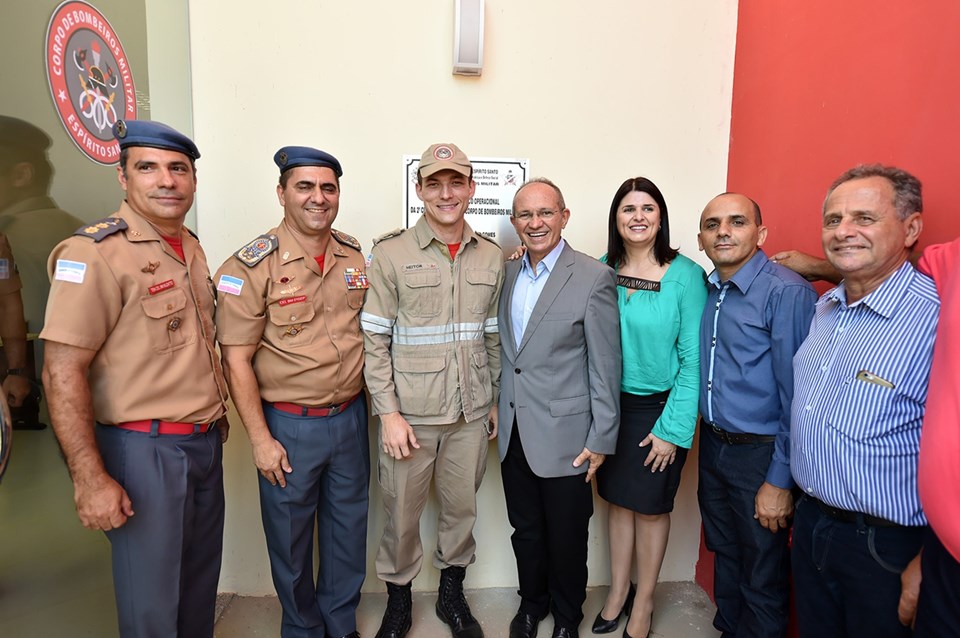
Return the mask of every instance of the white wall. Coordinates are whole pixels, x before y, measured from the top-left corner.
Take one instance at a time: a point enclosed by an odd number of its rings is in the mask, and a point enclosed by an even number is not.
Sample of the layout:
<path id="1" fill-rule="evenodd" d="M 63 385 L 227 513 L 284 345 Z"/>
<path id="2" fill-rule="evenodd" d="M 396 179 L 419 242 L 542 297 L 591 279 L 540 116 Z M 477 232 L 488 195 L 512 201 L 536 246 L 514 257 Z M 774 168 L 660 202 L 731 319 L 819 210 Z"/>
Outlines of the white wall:
<path id="1" fill-rule="evenodd" d="M 340 158 L 345 171 L 338 228 L 359 238 L 368 251 L 371 238 L 401 224 L 402 153 L 420 153 L 429 143 L 452 140 L 472 156 L 529 157 L 533 174 L 550 177 L 563 189 L 573 216 L 564 234 L 576 248 L 595 255 L 604 253 L 606 216 L 610 198 L 624 178 L 641 174 L 652 178 L 663 190 L 672 214 L 674 244 L 703 263 L 694 239 L 700 209 L 725 186 L 737 8 L 736 0 L 690 0 L 678 3 L 626 0 L 585 3 L 568 0 L 486 0 L 485 70 L 479 79 L 452 76 L 453 2 L 277 0 L 273 2 L 192 0 L 190 14 L 195 137 L 203 156 L 199 162 L 198 227 L 213 268 L 241 245 L 275 224 L 282 215 L 274 193 L 277 171 L 270 158 L 281 145 L 302 144 L 323 148 Z M 243 431 L 237 422 L 227 453 L 227 528 L 221 589 L 248 595 L 273 592 L 259 517 L 255 475 Z M 480 499 L 478 563 L 467 572 L 469 587 L 516 586 L 516 576 L 498 466 L 492 449 Z M 695 456 L 690 459 L 677 505 L 662 580 L 692 580 L 698 551 L 699 521 L 695 496 Z M 591 530 L 590 584 L 608 583 L 605 510 L 599 499 Z M 371 492 L 367 590 L 383 589 L 371 566 L 384 520 L 375 477 Z M 435 541 L 436 509 L 431 506 L 422 519 L 427 556 Z M 414 587 L 434 588 L 439 576 L 428 560 Z"/>

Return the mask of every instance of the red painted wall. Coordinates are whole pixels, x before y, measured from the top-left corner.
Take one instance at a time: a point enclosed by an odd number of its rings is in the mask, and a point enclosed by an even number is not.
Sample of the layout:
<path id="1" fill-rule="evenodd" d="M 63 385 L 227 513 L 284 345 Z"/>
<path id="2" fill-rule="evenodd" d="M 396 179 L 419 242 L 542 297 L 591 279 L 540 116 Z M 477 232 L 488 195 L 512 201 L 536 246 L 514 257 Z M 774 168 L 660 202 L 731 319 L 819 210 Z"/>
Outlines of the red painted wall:
<path id="1" fill-rule="evenodd" d="M 741 0 L 739 7 L 727 189 L 748 194 L 760 203 L 769 230 L 767 254 L 791 247 L 822 256 L 819 233 L 821 208 L 826 189 L 835 177 L 854 164 L 878 162 L 900 166 L 920 178 L 924 186 L 925 213 L 921 247 L 960 235 L 955 210 L 960 202 L 950 188 L 960 182 L 960 28 L 960 4 L 953 0 L 923 0 L 915 3 L 889 0 L 808 0 L 802 3 Z M 702 548 L 696 579 L 708 591 L 712 591 L 712 556 Z"/>
<path id="2" fill-rule="evenodd" d="M 858 163 L 880 162 L 897 165 L 915 174 L 924 183 L 925 225 L 921 245 L 953 238 L 960 230 L 953 211 L 959 205 L 949 188 L 958 182 L 960 129 L 960 4 L 952 0 L 925 0 L 918 2 L 863 0 L 809 0 L 803 3 L 740 1 L 733 94 L 728 189 L 747 193 L 760 202 L 769 231 L 769 250 L 796 247 L 821 254 L 819 235 L 821 205 L 829 183 L 844 170 Z"/>

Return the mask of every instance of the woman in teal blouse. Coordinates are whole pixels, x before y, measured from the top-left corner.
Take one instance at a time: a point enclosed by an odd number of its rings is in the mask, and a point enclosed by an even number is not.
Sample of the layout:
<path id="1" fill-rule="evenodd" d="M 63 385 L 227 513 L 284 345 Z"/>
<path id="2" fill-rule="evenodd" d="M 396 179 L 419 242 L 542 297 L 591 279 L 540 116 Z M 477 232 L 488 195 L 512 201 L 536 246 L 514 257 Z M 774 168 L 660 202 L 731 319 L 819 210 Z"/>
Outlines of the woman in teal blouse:
<path id="1" fill-rule="evenodd" d="M 612 583 L 604 606 L 593 624 L 594 633 L 610 633 L 617 627 L 621 612 L 629 616 L 623 637 L 645 637 L 649 631 L 653 612 L 653 597 L 668 539 L 671 513 L 687 451 L 692 443 L 698 411 L 699 377 L 699 323 L 707 296 L 704 270 L 670 246 L 667 206 L 659 189 L 649 179 L 639 177 L 626 180 L 615 194 L 609 212 L 608 252 L 603 259 L 617 271 L 623 362 L 620 429 L 616 453 L 608 458 L 597 474 L 599 495 L 609 502 L 609 539 Z M 635 599 L 629 572 L 635 558 L 637 566 Z"/>

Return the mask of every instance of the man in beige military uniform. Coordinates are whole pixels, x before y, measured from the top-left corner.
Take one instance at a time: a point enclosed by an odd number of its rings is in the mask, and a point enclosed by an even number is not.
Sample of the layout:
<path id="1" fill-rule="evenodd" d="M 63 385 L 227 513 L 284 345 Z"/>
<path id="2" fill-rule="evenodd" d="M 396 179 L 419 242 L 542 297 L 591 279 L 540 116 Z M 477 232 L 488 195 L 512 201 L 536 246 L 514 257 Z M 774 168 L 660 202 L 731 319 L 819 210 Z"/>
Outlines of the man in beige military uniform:
<path id="1" fill-rule="evenodd" d="M 2 393 L 8 404 L 15 407 L 21 405 L 24 399 L 30 392 L 30 384 L 25 374 L 26 354 L 26 325 L 24 321 L 24 310 L 21 294 L 22 284 L 11 248 L 6 236 L 0 231 L 0 337 L 2 348 L 7 364 L 2 385 Z"/>
<path id="2" fill-rule="evenodd" d="M 281 172 L 277 193 L 285 215 L 280 225 L 249 243 L 223 264 L 215 277 L 218 293 L 217 323 L 226 376 L 234 401 L 249 436 L 259 477 L 261 510 L 275 587 L 283 609 L 282 638 L 356 637 L 356 611 L 365 574 L 366 533 L 370 468 L 367 405 L 362 390 L 363 343 L 358 320 L 367 286 L 364 261 L 358 241 L 331 228 L 339 209 L 341 165 L 331 154 L 307 147 L 284 147 L 273 157 Z M 320 565 L 317 584 L 313 581 L 314 520 L 318 527 Z"/>
<path id="3" fill-rule="evenodd" d="M 387 583 L 389 600 L 377 638 L 401 638 L 411 627 L 410 583 L 420 571 L 423 553 L 418 527 L 433 475 L 439 500 L 438 542 L 433 563 L 442 571 L 436 614 L 450 626 L 455 638 L 477 638 L 483 635 L 464 598 L 462 587 L 466 566 L 475 561 L 476 492 L 484 475 L 488 441 L 496 436 L 496 397 L 500 373 L 497 303 L 503 279 L 502 252 L 495 243 L 475 233 L 463 219 L 475 190 L 470 160 L 453 144 L 434 144 L 423 153 L 417 175 L 416 195 L 424 202 L 424 214 L 412 229 L 387 235 L 376 242 L 367 274 L 370 284 L 361 318 L 366 350 L 365 374 L 375 412 L 381 419 L 379 473 L 387 519 L 376 561 L 378 576 Z"/>
<path id="4" fill-rule="evenodd" d="M 118 179 L 127 196 L 114 216 L 81 228 L 52 251 L 48 267 L 52 283 L 42 338 L 47 343 L 43 376 L 54 429 L 73 479 L 78 516 L 86 528 L 105 531 L 110 542 L 121 637 L 211 638 L 221 558 L 224 513 L 222 443 L 226 436 L 226 388 L 215 347 L 214 292 L 204 253 L 195 236 L 181 225 L 195 195 L 197 148 L 190 139 L 161 123 L 119 120 L 113 129 L 121 149 Z"/>

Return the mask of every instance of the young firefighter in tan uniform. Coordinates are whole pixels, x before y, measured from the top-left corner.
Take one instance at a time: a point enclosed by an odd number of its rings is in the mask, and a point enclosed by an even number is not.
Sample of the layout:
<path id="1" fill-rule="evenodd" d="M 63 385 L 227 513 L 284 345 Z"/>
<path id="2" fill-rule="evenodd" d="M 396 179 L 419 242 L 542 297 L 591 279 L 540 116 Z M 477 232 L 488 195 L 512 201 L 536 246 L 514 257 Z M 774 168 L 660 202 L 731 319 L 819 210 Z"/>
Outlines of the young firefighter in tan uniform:
<path id="1" fill-rule="evenodd" d="M 222 265 L 215 278 L 218 291 L 217 325 L 229 387 L 250 439 L 259 478 L 261 509 L 273 578 L 283 611 L 281 630 L 282 638 L 358 638 L 355 613 L 364 579 L 369 476 L 370 471 L 367 405 L 362 389 L 363 344 L 358 320 L 367 286 L 364 260 L 356 239 L 332 229 L 339 207 L 341 166 L 334 156 L 308 147 L 284 147 L 274 155 L 281 174 L 277 194 L 285 216 L 279 226 L 250 242 Z M 317 583 L 313 581 L 314 520 L 318 527 L 320 565 Z"/>
<path id="2" fill-rule="evenodd" d="M 361 319 L 366 346 L 365 373 L 374 411 L 381 419 L 378 475 L 387 518 L 376 561 L 378 576 L 387 583 L 389 600 L 377 638 L 400 638 L 411 628 L 411 581 L 419 573 L 423 554 L 418 523 L 428 495 L 431 475 L 435 480 L 440 507 L 435 565 L 442 571 L 436 614 L 450 626 L 455 638 L 477 638 L 483 635 L 464 598 L 462 587 L 466 567 L 475 560 L 476 493 L 484 473 L 488 442 L 496 436 L 496 397 L 500 373 L 497 303 L 503 278 L 501 250 L 495 243 L 475 233 L 463 219 L 476 187 L 468 157 L 453 144 L 434 144 L 421 155 L 416 190 L 426 210 L 414 228 L 378 239 L 367 274 L 370 284 Z"/>
<path id="3" fill-rule="evenodd" d="M 79 230 L 53 250 L 48 267 L 52 284 L 42 338 L 47 342 L 43 377 L 55 432 L 73 479 L 78 516 L 86 528 L 105 531 L 111 543 L 120 633 L 123 638 L 146 636 L 212 637 L 221 556 L 224 513 L 222 445 L 227 433 L 225 414 L 226 389 L 214 343 L 214 292 L 204 253 L 195 236 L 182 226 L 195 194 L 197 148 L 190 139 L 161 123 L 129 120 L 113 126 L 121 149 L 118 179 L 127 196 L 116 214 Z"/>

